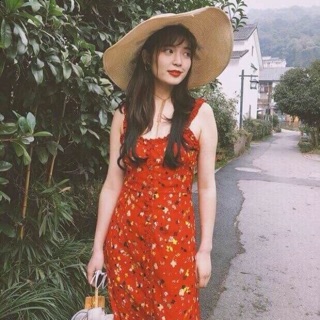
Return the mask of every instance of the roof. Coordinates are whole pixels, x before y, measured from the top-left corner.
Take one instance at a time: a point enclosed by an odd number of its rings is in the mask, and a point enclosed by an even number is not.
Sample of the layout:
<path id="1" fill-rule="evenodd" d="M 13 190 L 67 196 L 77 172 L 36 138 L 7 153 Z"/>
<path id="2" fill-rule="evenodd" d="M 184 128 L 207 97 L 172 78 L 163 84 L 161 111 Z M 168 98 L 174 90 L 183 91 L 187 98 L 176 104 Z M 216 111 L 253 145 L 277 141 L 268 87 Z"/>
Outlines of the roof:
<path id="1" fill-rule="evenodd" d="M 233 51 L 232 54 L 231 59 L 239 59 L 244 56 L 248 51 L 249 53 L 249 50 L 243 50 L 241 51 Z"/>
<path id="2" fill-rule="evenodd" d="M 262 60 L 267 62 L 270 61 L 280 61 L 278 60 L 282 61 L 286 59 L 281 59 L 278 57 L 263 56 L 262 59 Z"/>
<path id="3" fill-rule="evenodd" d="M 267 68 L 260 70 L 259 81 L 259 82 L 264 81 L 279 81 L 281 76 L 282 75 L 289 70 L 293 68 L 294 67 L 281 67 L 277 68 Z"/>
<path id="4" fill-rule="evenodd" d="M 249 39 L 253 32 L 256 30 L 257 26 L 256 24 L 247 24 L 247 25 L 240 28 L 236 31 L 234 33 L 234 41 L 241 41 Z"/>

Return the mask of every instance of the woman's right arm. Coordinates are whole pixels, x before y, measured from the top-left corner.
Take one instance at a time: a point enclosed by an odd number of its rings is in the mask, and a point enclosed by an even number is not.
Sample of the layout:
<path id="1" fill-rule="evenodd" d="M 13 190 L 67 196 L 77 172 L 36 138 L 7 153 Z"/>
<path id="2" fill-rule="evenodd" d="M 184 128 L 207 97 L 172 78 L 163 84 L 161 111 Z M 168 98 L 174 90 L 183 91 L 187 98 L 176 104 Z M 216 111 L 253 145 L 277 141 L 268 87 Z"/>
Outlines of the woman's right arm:
<path id="1" fill-rule="evenodd" d="M 120 137 L 122 130 L 124 116 L 118 108 L 114 115 L 111 127 L 110 138 L 110 155 L 108 173 L 100 193 L 98 209 L 98 214 L 95 234 L 92 255 L 87 267 L 87 280 L 90 282 L 96 270 L 102 270 L 104 263 L 104 257 L 103 248 L 110 221 L 123 184 L 124 172 L 117 164 L 117 160 L 119 156 L 121 144 L 120 141 Z"/>

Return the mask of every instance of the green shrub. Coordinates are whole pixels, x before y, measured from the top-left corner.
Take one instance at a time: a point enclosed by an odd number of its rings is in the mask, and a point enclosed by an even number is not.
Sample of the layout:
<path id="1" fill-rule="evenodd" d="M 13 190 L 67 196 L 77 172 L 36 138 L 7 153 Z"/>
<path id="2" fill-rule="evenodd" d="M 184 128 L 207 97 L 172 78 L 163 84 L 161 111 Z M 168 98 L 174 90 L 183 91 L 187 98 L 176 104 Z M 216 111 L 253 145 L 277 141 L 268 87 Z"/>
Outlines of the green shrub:
<path id="1" fill-rule="evenodd" d="M 245 119 L 243 123 L 243 128 L 247 131 L 252 134 L 252 139 L 255 140 L 260 140 L 267 136 L 268 136 L 272 134 L 272 123 L 268 121 L 264 120 L 256 119 Z"/>
<path id="2" fill-rule="evenodd" d="M 223 9 L 228 9 L 229 1 L 173 1 L 159 0 L 143 1 L 139 0 L 117 1 L 106 1 L 7 0 L 0 3 L 0 152 L 0 318 L 45 320 L 50 319 L 61 320 L 70 319 L 72 312 L 82 307 L 84 294 L 88 288 L 84 274 L 90 253 L 91 240 L 96 222 L 95 215 L 99 187 L 107 169 L 110 125 L 114 109 L 119 105 L 122 95 L 102 71 L 102 52 L 143 19 L 160 12 L 177 12 L 187 11 L 208 5 L 218 5 Z M 232 5 L 231 21 L 235 30 L 243 25 L 245 14 L 243 10 L 244 2 L 241 0 Z M 34 288 L 35 294 L 27 293 Z"/>
<path id="3" fill-rule="evenodd" d="M 313 147 L 311 143 L 309 142 L 304 141 L 300 141 L 298 144 L 299 147 L 301 152 L 304 153 L 305 153 L 309 152 L 313 150 Z"/>
<path id="4" fill-rule="evenodd" d="M 272 122 L 273 128 L 275 128 L 279 127 L 280 122 L 279 121 L 279 117 L 275 114 L 271 116 L 271 120 Z"/>
<path id="5" fill-rule="evenodd" d="M 101 189 L 103 182 L 101 179 L 97 179 L 90 182 L 80 184 L 80 185 L 73 188 L 73 196 L 78 209 L 75 211 L 73 216 L 74 224 L 77 228 L 78 232 L 75 238 L 84 239 L 89 239 L 93 238 L 95 230 L 95 226 L 98 206 L 98 200 Z"/>
<path id="6" fill-rule="evenodd" d="M 315 126 L 311 126 L 307 124 L 301 124 L 299 128 L 301 135 L 300 141 L 303 142 L 309 142 L 312 146 L 313 149 L 315 149 L 319 147 L 320 135 L 320 128 Z"/>

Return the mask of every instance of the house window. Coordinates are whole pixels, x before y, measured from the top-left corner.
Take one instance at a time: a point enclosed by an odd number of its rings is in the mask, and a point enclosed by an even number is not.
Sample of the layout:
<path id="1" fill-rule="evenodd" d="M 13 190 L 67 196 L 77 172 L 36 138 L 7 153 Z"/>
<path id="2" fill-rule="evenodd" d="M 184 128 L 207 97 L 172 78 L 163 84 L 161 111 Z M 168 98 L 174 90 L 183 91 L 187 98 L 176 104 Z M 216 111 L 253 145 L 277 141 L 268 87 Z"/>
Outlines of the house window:
<path id="1" fill-rule="evenodd" d="M 268 85 L 262 84 L 260 84 L 260 93 L 268 93 L 269 92 L 269 88 Z"/>

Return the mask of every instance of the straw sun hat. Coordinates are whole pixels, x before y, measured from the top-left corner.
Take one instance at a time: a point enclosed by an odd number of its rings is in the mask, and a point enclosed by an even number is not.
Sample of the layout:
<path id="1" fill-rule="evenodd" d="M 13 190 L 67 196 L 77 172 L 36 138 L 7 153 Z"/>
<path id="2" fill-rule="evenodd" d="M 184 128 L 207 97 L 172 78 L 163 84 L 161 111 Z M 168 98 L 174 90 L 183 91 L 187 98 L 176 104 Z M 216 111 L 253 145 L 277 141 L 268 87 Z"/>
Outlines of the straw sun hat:
<path id="1" fill-rule="evenodd" d="M 167 13 L 154 16 L 138 25 L 129 32 L 115 44 L 105 51 L 103 57 L 103 63 L 105 72 L 114 82 L 118 86 L 123 90 L 125 90 L 133 73 L 136 59 L 142 47 L 147 39 L 155 32 L 169 25 L 182 25 L 188 29 L 197 39 L 198 45 L 196 56 L 193 60 L 192 68 L 189 80 L 188 87 L 193 88 L 206 84 L 215 79 L 226 67 L 231 57 L 233 42 L 233 30 L 228 16 L 220 9 L 212 7 L 205 7 L 188 12 L 176 14 Z"/>

